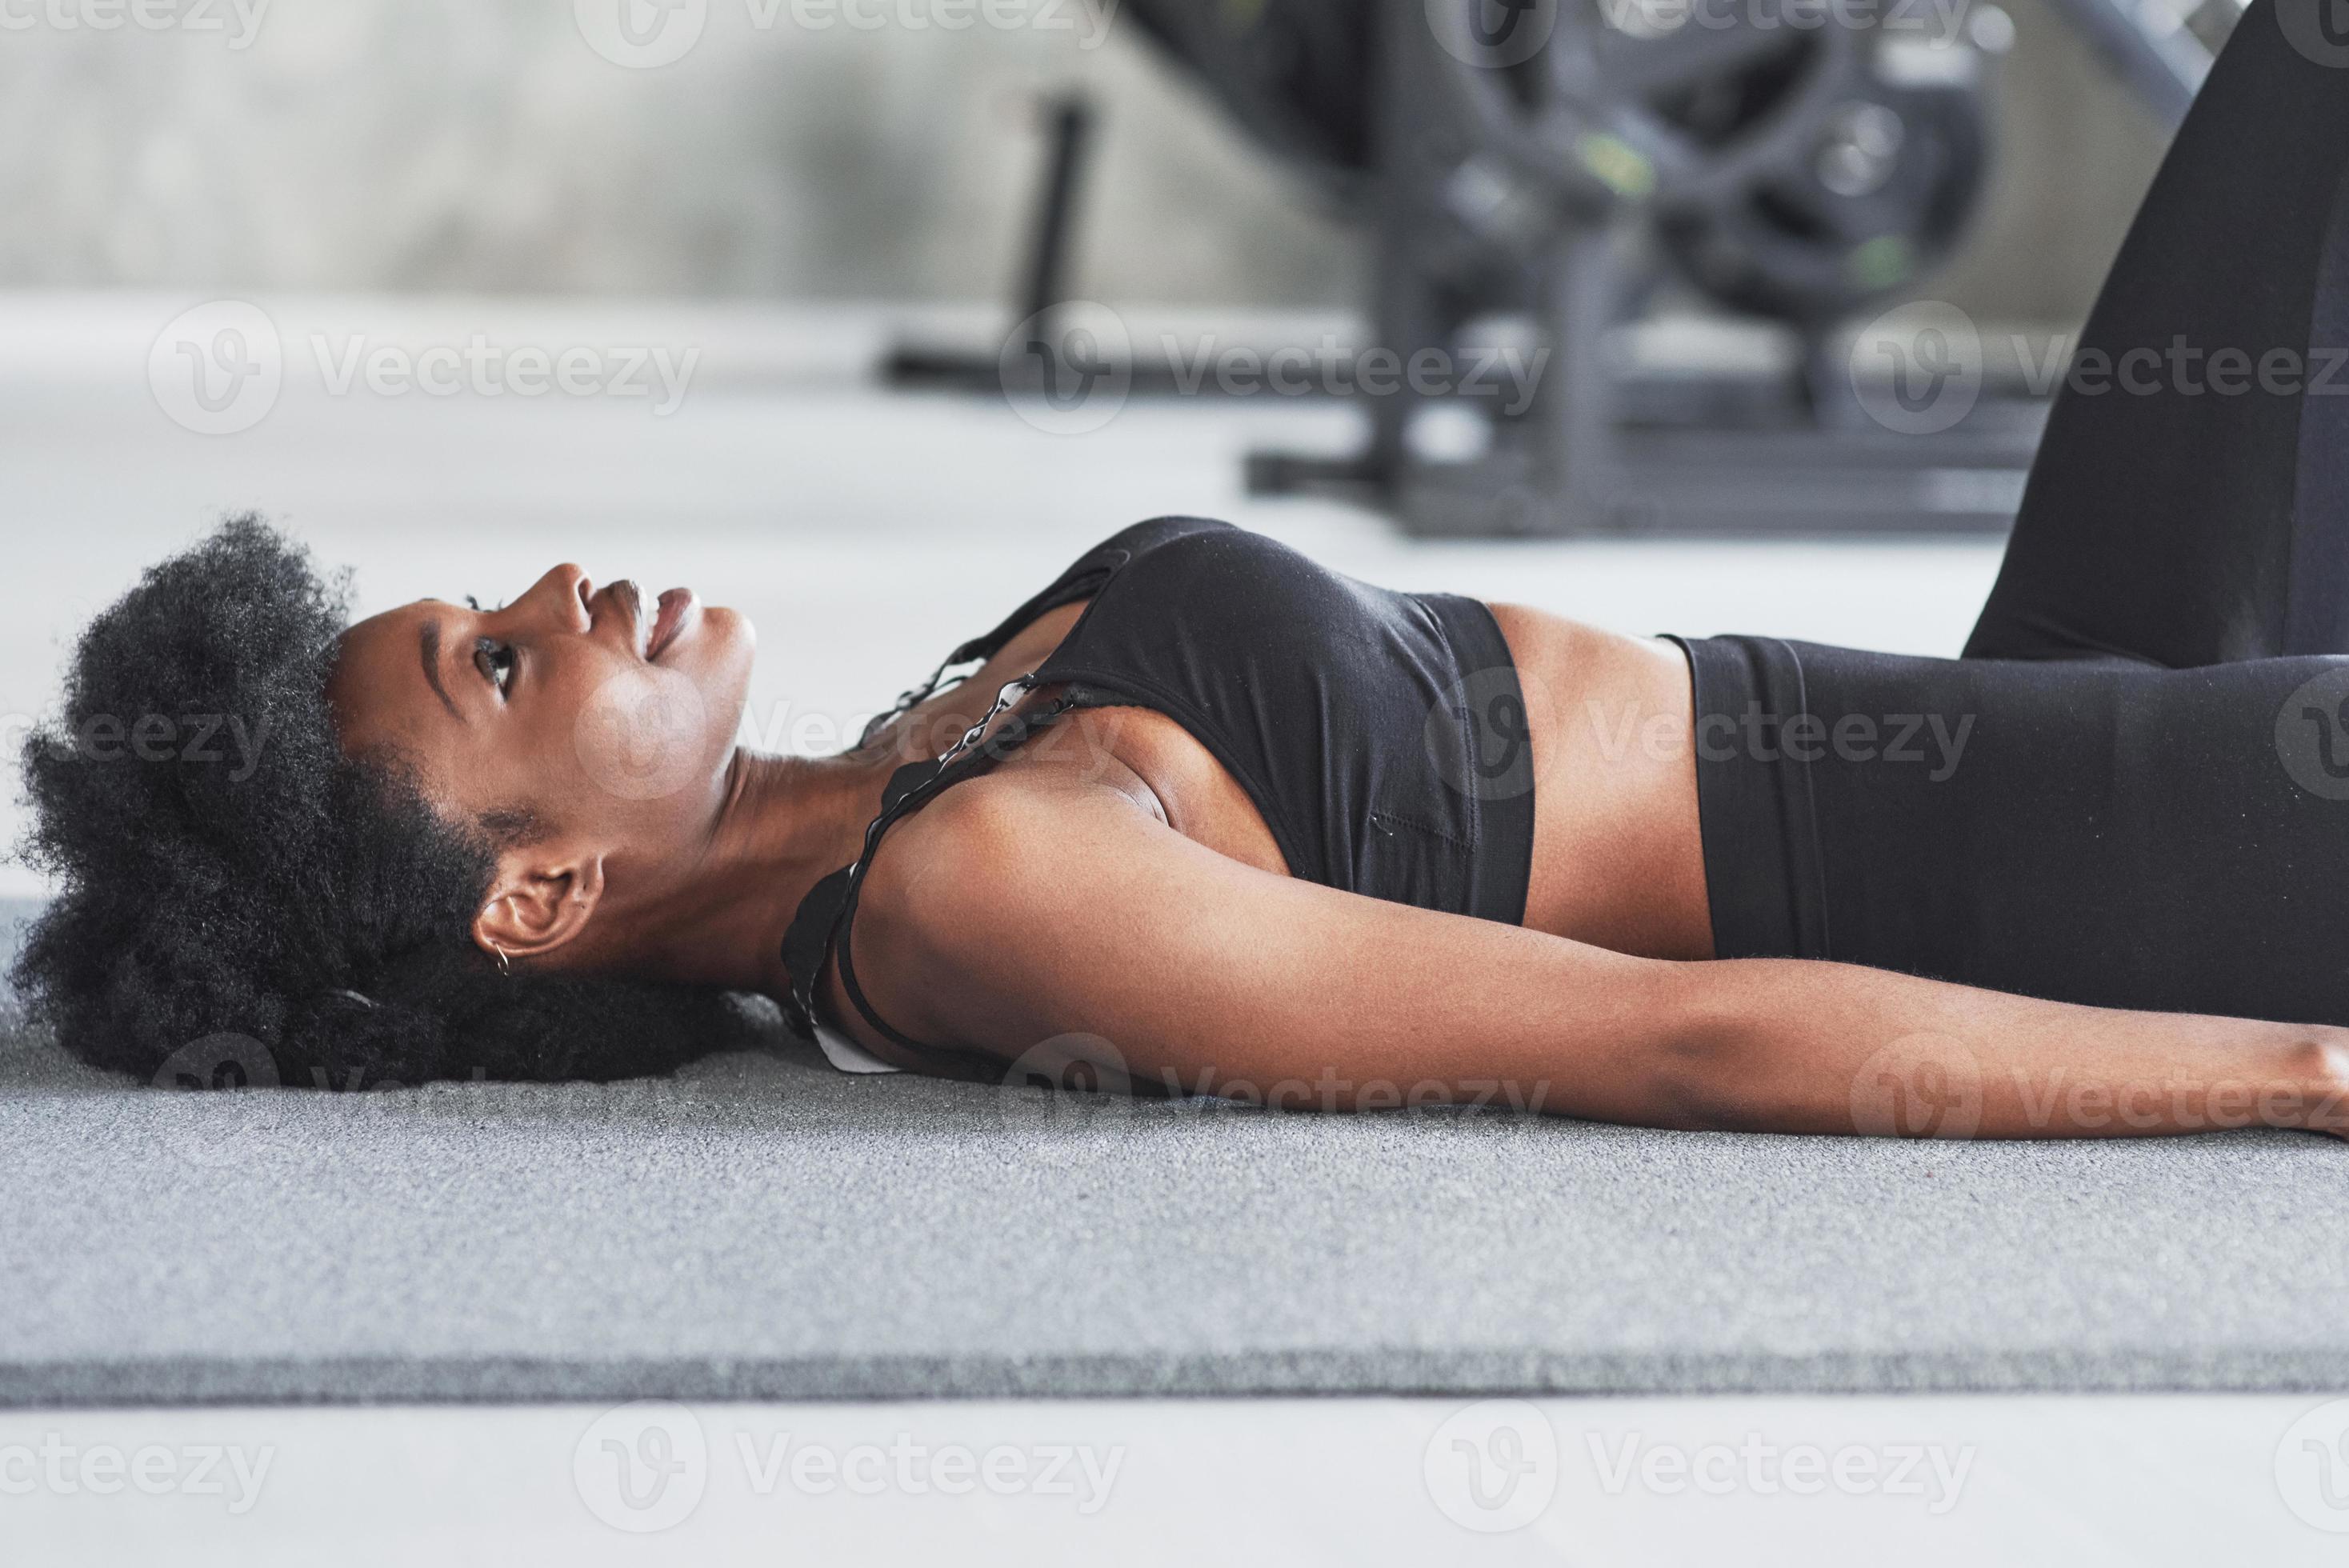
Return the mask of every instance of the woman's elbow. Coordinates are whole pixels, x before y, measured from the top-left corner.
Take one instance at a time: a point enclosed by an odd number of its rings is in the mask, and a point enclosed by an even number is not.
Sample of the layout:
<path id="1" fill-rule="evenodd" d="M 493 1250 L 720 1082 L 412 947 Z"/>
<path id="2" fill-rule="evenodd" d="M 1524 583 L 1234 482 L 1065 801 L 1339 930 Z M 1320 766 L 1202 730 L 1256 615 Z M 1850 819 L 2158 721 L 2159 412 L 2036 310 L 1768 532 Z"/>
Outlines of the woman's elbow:
<path id="1" fill-rule="evenodd" d="M 1674 964 L 1657 991 L 1653 1028 L 1646 1052 L 1641 1092 L 1651 1125 L 1680 1130 L 1737 1131 L 1772 1130 L 1777 1125 L 1778 1098 L 1772 1092 L 1770 1065 L 1755 1031 L 1751 1006 L 1742 1006 L 1718 964 Z"/>

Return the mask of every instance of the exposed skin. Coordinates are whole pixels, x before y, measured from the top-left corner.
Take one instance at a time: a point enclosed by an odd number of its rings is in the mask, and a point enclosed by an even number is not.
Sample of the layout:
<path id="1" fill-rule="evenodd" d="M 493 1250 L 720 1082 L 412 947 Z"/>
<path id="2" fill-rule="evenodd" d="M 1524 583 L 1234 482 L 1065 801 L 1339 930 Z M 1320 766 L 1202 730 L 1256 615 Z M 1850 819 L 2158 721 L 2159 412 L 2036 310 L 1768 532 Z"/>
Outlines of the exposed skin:
<path id="1" fill-rule="evenodd" d="M 2342 1131 L 2349 1030 L 2041 1002 L 1833 963 L 1713 961 L 1699 826 L 1688 665 L 1669 642 L 1619 636 L 1522 606 L 1493 605 L 1525 685 L 1537 777 L 1534 861 L 1523 928 L 1392 904 L 1292 879 L 1256 806 L 1210 753 L 1169 717 L 1139 707 L 1084 711 L 892 827 L 866 878 L 854 933 L 858 979 L 881 1015 L 916 1039 L 1300 1106 L 1364 1109 L 1409 1099 L 1506 1099 L 1582 1117 L 1664 1127 L 2016 1137 L 2144 1135 L 2256 1123 Z M 854 859 L 893 769 L 943 751 L 1006 682 L 1040 665 L 1083 609 L 1072 603 L 1039 617 L 972 678 L 900 716 L 869 747 L 823 758 L 762 757 L 735 746 L 753 653 L 750 626 L 730 611 L 697 608 L 651 665 L 640 655 L 634 585 L 595 585 L 566 563 L 494 612 L 430 599 L 373 617 L 347 633 L 329 695 L 347 748 L 396 748 L 452 820 L 526 813 L 537 830 L 504 847 L 473 937 L 512 964 L 788 993 L 781 942 L 813 882 Z M 820 984 L 835 1025 L 885 1061 L 923 1068 L 849 1008 L 833 971 Z M 444 703 L 423 673 L 425 627 L 439 629 Z"/>

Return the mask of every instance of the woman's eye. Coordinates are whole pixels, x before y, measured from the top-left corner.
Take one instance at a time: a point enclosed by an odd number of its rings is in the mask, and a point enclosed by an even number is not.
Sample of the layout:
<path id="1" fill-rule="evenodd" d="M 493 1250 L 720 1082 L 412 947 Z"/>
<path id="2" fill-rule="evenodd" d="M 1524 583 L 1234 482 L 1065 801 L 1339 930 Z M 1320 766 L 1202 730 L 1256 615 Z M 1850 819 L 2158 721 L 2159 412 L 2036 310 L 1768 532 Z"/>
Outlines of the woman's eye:
<path id="1" fill-rule="evenodd" d="M 511 646 L 485 637 L 477 640 L 474 662 L 502 696 L 508 690 L 516 662 L 514 652 Z"/>

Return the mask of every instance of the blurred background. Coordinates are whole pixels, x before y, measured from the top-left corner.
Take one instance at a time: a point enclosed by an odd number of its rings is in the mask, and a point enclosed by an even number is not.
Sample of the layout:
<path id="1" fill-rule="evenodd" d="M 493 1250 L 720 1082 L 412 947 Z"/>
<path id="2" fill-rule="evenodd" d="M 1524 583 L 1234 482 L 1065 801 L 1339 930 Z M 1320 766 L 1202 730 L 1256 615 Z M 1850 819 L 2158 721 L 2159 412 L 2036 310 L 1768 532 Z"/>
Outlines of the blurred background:
<path id="1" fill-rule="evenodd" d="M 0 628 L 0 721 L 17 733 L 49 705 L 70 637 L 145 565 L 231 510 L 262 510 L 354 573 L 357 613 L 426 593 L 508 596 L 559 559 L 742 604 L 764 638 L 750 740 L 820 751 L 1105 532 L 1154 512 L 1207 511 L 1268 531 L 1365 578 L 1529 601 L 1632 631 L 1754 630 L 1926 652 L 1953 652 L 1989 580 L 2035 427 L 2030 366 L 2061 356 L 2190 93 L 2198 36 L 2222 36 L 2234 0 L 2183 10 L 2144 4 L 1807 0 L 0 0 L 0 527 L 29 607 Z M 1361 395 L 1366 346 L 1511 366 L 1497 398 Z M 1937 356 L 1958 344 L 1961 409 L 1886 399 L 1868 330 L 1889 320 Z M 1250 367 L 1289 348 L 1317 357 L 1301 380 L 1268 387 Z M 39 891 L 9 866 L 0 896 Z"/>
<path id="2" fill-rule="evenodd" d="M 244 15 L 216 0 L 222 31 L 17 27 L 0 49 L 0 284 L 16 290 L 185 289 L 626 296 L 730 301 L 993 304 L 1014 291 L 1038 157 L 1035 99 L 1073 87 L 1096 97 L 1103 115 L 1075 250 L 1075 283 L 1085 298 L 1231 308 L 1354 309 L 1369 272 L 1361 235 L 1220 109 L 1212 90 L 1109 0 L 1026 6 L 1026 26 L 945 27 L 927 6 L 880 5 L 812 27 L 781 0 L 768 26 L 750 0 L 715 0 L 693 46 L 670 66 L 626 69 L 596 54 L 564 0 L 275 0 Z M 2075 32 L 2033 0 L 2012 0 L 2015 44 L 2002 69 L 1996 134 L 2008 151 L 1968 246 L 1934 282 L 1937 294 L 1989 319 L 2060 325 L 2083 314 L 2166 139 L 2166 130 Z M 1261 10 L 1268 0 L 1213 0 L 1198 9 Z"/>

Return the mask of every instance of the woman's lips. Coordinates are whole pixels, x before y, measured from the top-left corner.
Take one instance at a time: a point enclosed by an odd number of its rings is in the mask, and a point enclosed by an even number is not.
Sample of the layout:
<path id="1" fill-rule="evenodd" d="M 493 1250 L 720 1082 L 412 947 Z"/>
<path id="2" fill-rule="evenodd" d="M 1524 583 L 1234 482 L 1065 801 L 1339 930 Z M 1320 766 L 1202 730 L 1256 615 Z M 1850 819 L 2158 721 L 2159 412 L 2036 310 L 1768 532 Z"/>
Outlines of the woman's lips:
<path id="1" fill-rule="evenodd" d="M 657 603 L 657 612 L 646 647 L 645 657 L 649 662 L 657 662 L 661 655 L 699 616 L 700 605 L 691 589 L 679 587 L 668 590 L 660 594 Z"/>

